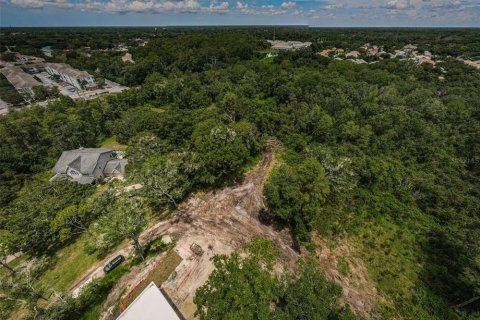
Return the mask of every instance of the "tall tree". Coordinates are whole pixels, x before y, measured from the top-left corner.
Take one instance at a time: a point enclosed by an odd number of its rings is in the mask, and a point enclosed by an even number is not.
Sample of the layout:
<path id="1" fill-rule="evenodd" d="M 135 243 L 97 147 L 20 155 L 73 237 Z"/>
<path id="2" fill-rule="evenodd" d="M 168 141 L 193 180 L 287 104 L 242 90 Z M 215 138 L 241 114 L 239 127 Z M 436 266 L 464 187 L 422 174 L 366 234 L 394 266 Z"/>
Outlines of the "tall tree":
<path id="1" fill-rule="evenodd" d="M 144 259 L 145 255 L 144 248 L 140 241 L 140 235 L 148 221 L 147 216 L 149 212 L 146 207 L 143 199 L 134 197 L 120 196 L 108 210 L 108 212 L 91 225 L 91 231 L 95 236 L 97 246 L 104 249 L 108 248 L 118 243 L 125 238 L 131 240 L 137 254 Z"/>
<path id="2" fill-rule="evenodd" d="M 329 192 L 329 184 L 322 167 L 316 160 L 310 158 L 304 160 L 299 164 L 295 166 L 285 164 L 273 171 L 266 184 L 264 190 L 266 204 L 274 219 L 291 227 L 294 234 L 300 240 L 309 240 L 313 221 L 320 212 L 320 206 L 325 200 Z"/>

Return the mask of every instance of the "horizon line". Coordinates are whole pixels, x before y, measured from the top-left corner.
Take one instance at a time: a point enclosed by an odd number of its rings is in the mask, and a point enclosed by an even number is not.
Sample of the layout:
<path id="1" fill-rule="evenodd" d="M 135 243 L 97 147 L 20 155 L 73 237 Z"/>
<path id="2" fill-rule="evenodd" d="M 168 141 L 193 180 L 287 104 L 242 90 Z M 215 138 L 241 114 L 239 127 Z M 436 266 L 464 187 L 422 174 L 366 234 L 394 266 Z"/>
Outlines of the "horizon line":
<path id="1" fill-rule="evenodd" d="M 283 27 L 288 28 L 295 27 L 329 29 L 480 29 L 480 26 L 334 26 L 330 27 L 322 26 L 312 26 L 308 24 L 234 24 L 228 25 L 216 24 L 190 25 L 186 24 L 187 25 L 110 25 L 79 25 L 51 26 L 47 25 L 43 26 L 16 26 L 8 25 L 10 26 L 0 25 L 0 29 L 5 28 L 187 28 L 210 27 Z"/>

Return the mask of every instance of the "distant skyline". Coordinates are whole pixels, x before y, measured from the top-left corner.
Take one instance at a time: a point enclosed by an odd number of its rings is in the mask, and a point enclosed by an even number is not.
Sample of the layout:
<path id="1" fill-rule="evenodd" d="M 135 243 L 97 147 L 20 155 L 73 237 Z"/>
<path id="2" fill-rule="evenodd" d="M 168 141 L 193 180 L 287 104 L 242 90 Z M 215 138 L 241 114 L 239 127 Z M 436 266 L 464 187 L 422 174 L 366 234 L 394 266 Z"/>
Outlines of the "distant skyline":
<path id="1" fill-rule="evenodd" d="M 4 27 L 10 26 L 14 27 L 29 26 L 33 27 L 52 26 L 136 26 L 221 25 L 308 25 L 314 27 L 480 27 L 480 0 L 390 0 L 386 1 L 374 0 L 304 0 L 295 1 L 287 0 L 234 0 L 230 1 L 216 0 L 62 0 L 0 0 L 0 25 Z"/>

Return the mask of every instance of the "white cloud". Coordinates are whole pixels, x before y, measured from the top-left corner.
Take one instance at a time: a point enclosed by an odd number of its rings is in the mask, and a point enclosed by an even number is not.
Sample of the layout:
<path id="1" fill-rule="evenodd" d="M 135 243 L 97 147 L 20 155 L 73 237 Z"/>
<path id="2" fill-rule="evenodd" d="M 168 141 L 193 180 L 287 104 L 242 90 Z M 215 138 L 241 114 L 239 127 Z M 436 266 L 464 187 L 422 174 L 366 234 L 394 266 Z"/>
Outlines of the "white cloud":
<path id="1" fill-rule="evenodd" d="M 213 0 L 208 8 L 202 8 L 203 13 L 204 12 L 221 13 L 225 13 L 229 11 L 229 3 L 225 1 L 217 5 L 215 0 Z"/>
<path id="2" fill-rule="evenodd" d="M 283 2 L 280 7 L 285 10 L 291 9 L 295 7 L 296 7 L 296 3 L 291 1 L 287 1 L 289 2 Z"/>
<path id="3" fill-rule="evenodd" d="M 386 7 L 389 9 L 393 9 L 400 10 L 407 9 L 412 7 L 409 1 L 405 0 L 392 0 L 388 2 Z"/>
<path id="4" fill-rule="evenodd" d="M 242 9 L 246 9 L 248 8 L 248 4 L 247 3 L 243 4 L 242 2 L 238 1 L 236 3 L 236 8 L 242 10 Z"/>
<path id="5" fill-rule="evenodd" d="M 341 3 L 337 3 L 339 4 L 332 4 L 323 6 L 322 9 L 327 10 L 334 10 L 341 9 L 345 8 L 345 4 Z"/>
<path id="6" fill-rule="evenodd" d="M 69 8 L 74 6 L 66 0 L 11 0 L 11 3 L 14 5 L 25 8 L 41 9 L 45 7 L 46 6 L 53 6 L 63 8 Z"/>

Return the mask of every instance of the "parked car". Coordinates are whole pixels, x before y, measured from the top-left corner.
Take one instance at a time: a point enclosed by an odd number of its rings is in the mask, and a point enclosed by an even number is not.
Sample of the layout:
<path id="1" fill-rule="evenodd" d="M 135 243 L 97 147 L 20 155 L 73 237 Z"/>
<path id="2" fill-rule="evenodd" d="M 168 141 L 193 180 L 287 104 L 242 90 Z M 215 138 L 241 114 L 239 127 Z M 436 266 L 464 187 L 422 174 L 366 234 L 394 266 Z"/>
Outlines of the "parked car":
<path id="1" fill-rule="evenodd" d="M 109 262 L 107 263 L 103 269 L 106 274 L 114 269 L 124 261 L 125 261 L 125 259 L 123 255 L 119 255 L 113 259 Z"/>

